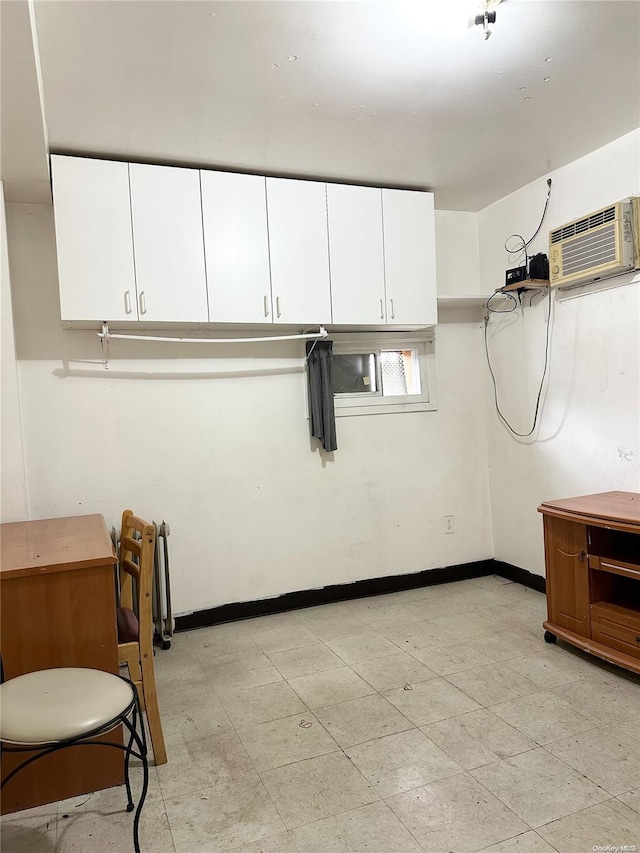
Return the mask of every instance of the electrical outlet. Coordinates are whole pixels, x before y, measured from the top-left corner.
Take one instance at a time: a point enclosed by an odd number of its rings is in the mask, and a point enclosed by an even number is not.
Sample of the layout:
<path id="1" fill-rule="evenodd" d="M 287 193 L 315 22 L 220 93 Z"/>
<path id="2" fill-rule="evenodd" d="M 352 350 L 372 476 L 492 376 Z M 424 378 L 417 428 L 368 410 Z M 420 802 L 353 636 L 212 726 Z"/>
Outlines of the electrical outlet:
<path id="1" fill-rule="evenodd" d="M 454 516 L 450 515 L 446 515 L 448 516 L 444 516 L 444 534 L 454 534 Z"/>

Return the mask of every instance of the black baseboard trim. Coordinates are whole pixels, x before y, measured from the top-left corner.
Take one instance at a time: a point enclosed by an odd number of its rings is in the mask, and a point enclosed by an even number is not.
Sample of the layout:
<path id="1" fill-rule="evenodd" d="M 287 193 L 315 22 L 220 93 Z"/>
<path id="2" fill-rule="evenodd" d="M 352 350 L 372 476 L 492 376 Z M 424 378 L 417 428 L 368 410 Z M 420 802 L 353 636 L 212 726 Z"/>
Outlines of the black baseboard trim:
<path id="1" fill-rule="evenodd" d="M 546 581 L 545 577 L 538 575 L 521 568 L 505 562 L 494 560 L 494 573 L 535 590 L 539 592 L 546 593 Z"/>
<path id="2" fill-rule="evenodd" d="M 287 593 L 273 598 L 227 604 L 178 616 L 175 621 L 175 630 L 180 631 L 297 609 L 352 599 L 372 596 L 485 576 L 498 573 L 494 559 L 488 559 L 470 563 L 407 574 L 368 579 L 349 583 Z M 531 577 L 535 576 L 514 567 L 508 567 Z"/>
<path id="3" fill-rule="evenodd" d="M 287 593 L 273 598 L 227 604 L 178 616 L 175 621 L 175 631 L 181 631 L 314 606 L 458 581 L 495 574 L 543 593 L 547 592 L 545 578 L 508 563 L 492 559 L 469 563 L 407 574 L 361 580 L 355 582 Z"/>

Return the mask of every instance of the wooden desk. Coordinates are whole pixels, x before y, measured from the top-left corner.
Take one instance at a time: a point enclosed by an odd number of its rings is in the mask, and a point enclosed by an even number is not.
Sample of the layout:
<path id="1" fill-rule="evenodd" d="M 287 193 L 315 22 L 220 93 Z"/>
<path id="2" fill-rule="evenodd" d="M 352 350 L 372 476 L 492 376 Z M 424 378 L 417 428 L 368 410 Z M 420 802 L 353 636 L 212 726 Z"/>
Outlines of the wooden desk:
<path id="1" fill-rule="evenodd" d="M 114 569 L 116 556 L 102 515 L 88 515 L 0 525 L 0 589 L 1 645 L 5 679 L 40 669 L 75 666 L 118 672 L 118 663 Z M 119 750 L 96 747 L 77 747 L 50 756 L 21 771 L 2 792 L 2 814 L 123 783 L 123 755 Z M 4 754 L 2 765 L 3 776 L 29 754 Z M 117 730 L 105 736 L 105 740 L 117 740 L 122 734 Z"/>
<path id="2" fill-rule="evenodd" d="M 544 623 L 546 641 L 553 642 L 558 637 L 603 659 L 640 674 L 640 494 L 618 491 L 545 502 L 537 509 L 543 514 L 548 612 L 548 620 Z"/>

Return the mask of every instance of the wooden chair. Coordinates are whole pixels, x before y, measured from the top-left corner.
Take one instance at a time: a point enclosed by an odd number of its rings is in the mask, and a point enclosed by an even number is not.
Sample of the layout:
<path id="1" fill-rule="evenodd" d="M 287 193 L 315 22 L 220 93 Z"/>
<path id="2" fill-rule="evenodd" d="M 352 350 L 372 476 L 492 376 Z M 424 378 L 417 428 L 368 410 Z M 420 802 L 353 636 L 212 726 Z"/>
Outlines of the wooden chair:
<path id="1" fill-rule="evenodd" d="M 120 605 L 117 612 L 119 661 L 127 664 L 131 680 L 136 686 L 142 707 L 146 712 L 155 762 L 157 766 L 167 762 L 166 752 L 157 696 L 153 655 L 152 585 L 155 542 L 155 528 L 133 514 L 132 510 L 125 510 L 122 517 L 119 563 L 120 579 Z M 136 597 L 138 617 L 133 610 L 134 593 Z M 135 538 L 136 531 L 141 538 Z"/>

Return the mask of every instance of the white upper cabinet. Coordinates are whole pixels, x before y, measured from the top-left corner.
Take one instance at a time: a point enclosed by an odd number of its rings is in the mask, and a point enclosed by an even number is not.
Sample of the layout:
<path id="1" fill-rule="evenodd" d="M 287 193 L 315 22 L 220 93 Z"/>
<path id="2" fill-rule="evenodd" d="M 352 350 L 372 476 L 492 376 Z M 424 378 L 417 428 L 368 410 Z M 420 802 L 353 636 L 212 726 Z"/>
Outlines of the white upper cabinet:
<path id="1" fill-rule="evenodd" d="M 331 324 L 331 306 L 325 183 L 277 178 L 266 178 L 267 201 L 274 322 L 304 325 Z"/>
<path id="2" fill-rule="evenodd" d="M 129 194 L 129 176 L 127 163 L 53 155 L 51 159 L 61 312 L 61 320 L 138 320 Z"/>
<path id="3" fill-rule="evenodd" d="M 253 323 L 272 322 L 272 309 L 266 203 L 265 178 L 261 176 L 210 171 L 201 171 L 202 208 L 210 322 Z"/>
<path id="4" fill-rule="evenodd" d="M 422 327 L 437 323 L 434 202 L 430 193 L 348 185 L 54 155 L 51 159 L 62 321 L 134 321 L 164 323 L 286 324 L 310 329 L 316 325 Z"/>
<path id="5" fill-rule="evenodd" d="M 425 192 L 383 189 L 382 196 L 387 309 L 387 323 L 393 325 L 405 325 L 424 326 L 437 324 L 435 245 L 434 207 L 433 194 Z"/>
<path id="6" fill-rule="evenodd" d="M 131 163 L 130 169 L 131 204 L 139 314 L 139 320 L 165 322 L 208 322 L 208 313 L 199 170 Z"/>
<path id="7" fill-rule="evenodd" d="M 378 188 L 333 184 L 327 184 L 327 196 L 333 323 L 350 325 L 357 324 L 385 324 L 385 290 L 382 211 L 382 191 Z"/>

